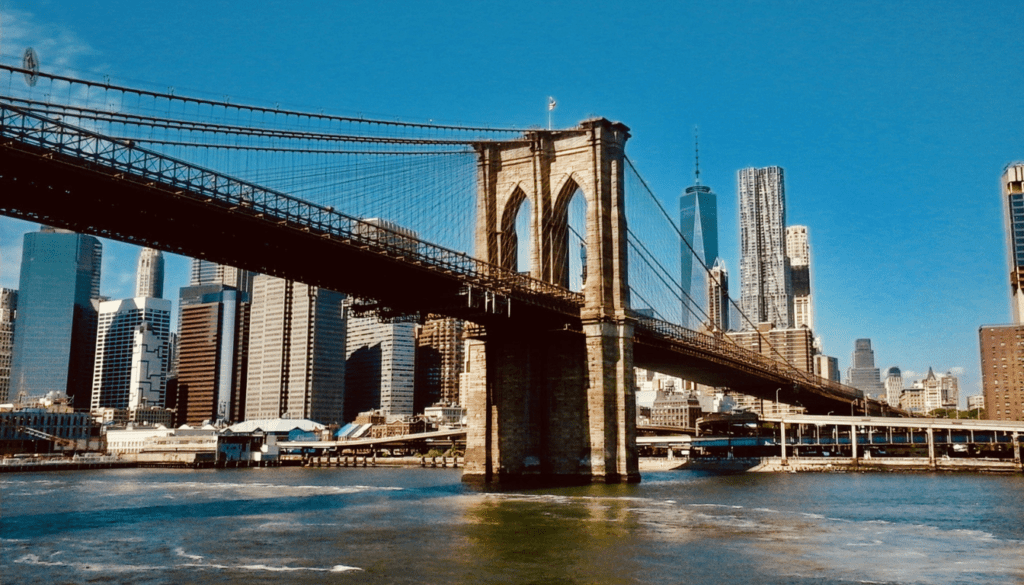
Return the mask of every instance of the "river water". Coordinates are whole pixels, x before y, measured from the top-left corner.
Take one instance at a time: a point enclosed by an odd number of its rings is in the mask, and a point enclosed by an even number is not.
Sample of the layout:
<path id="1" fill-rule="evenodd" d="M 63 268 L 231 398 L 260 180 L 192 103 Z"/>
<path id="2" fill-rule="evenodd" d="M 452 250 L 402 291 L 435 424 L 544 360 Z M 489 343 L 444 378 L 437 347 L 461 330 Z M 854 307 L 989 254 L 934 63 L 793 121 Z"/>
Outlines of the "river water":
<path id="1" fill-rule="evenodd" d="M 488 490 L 460 483 L 460 470 L 383 468 L 269 468 L 261 469 L 195 470 L 130 469 L 0 475 L 0 583 L 359 583 L 562 583 L 817 584 L 821 583 L 982 584 L 1024 583 L 1024 476 L 908 474 L 760 474 L 717 476 L 685 471 L 644 472 L 642 484 L 524 490 Z"/>

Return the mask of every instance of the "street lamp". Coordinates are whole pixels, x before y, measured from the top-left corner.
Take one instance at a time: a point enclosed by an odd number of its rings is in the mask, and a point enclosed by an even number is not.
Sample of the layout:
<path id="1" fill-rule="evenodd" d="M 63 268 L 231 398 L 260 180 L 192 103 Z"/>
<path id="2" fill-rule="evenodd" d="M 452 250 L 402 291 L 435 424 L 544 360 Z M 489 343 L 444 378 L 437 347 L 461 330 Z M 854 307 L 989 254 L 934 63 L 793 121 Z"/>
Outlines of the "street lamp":
<path id="1" fill-rule="evenodd" d="M 781 413 L 779 397 L 779 393 L 781 389 L 782 388 L 777 388 L 776 393 L 776 407 L 775 405 L 776 414 L 780 414 Z"/>

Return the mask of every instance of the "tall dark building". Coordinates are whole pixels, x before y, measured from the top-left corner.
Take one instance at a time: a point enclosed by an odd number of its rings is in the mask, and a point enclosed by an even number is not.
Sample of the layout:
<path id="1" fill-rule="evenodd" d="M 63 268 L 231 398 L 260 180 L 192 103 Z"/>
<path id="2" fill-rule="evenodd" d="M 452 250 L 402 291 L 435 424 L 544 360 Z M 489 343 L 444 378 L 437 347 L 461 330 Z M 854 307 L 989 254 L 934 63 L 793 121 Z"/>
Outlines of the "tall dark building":
<path id="1" fill-rule="evenodd" d="M 0 403 L 6 403 L 9 399 L 11 364 L 16 313 L 17 309 L 17 291 L 0 287 Z"/>
<path id="2" fill-rule="evenodd" d="M 207 421 L 239 422 L 244 419 L 248 338 L 249 305 L 244 296 L 233 288 L 220 284 L 183 287 L 180 292 L 181 305 L 176 406 L 178 424 L 200 425 Z"/>
<path id="3" fill-rule="evenodd" d="M 53 391 L 65 392 L 76 409 L 90 408 L 93 366 L 97 326 L 97 308 L 94 303 L 99 296 L 102 244 L 97 238 L 59 229 L 44 227 L 38 232 L 28 233 L 24 237 L 18 300 L 18 332 L 15 336 L 12 363 L 10 395 L 43 395 Z"/>

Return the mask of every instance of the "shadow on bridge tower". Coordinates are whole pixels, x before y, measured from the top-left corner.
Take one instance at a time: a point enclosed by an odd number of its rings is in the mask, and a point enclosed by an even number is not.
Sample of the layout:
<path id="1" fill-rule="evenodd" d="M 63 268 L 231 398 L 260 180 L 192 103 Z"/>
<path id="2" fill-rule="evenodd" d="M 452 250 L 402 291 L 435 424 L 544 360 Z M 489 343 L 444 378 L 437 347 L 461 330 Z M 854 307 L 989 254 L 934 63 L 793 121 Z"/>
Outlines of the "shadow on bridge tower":
<path id="1" fill-rule="evenodd" d="M 527 141 L 478 144 L 477 258 L 514 272 L 520 235 L 515 233 L 515 222 L 521 204 L 530 201 L 530 272 L 532 277 L 567 288 L 569 280 L 568 206 L 573 196 L 581 192 L 586 202 L 586 274 L 579 328 L 517 322 L 514 316 L 506 322 L 490 323 L 468 343 L 468 369 L 462 391 L 469 419 L 464 480 L 471 481 L 618 482 L 639 480 L 636 446 L 633 358 L 633 323 L 627 316 L 629 302 L 623 172 L 625 143 L 629 136 L 627 126 L 596 118 L 570 130 L 527 132 Z"/>

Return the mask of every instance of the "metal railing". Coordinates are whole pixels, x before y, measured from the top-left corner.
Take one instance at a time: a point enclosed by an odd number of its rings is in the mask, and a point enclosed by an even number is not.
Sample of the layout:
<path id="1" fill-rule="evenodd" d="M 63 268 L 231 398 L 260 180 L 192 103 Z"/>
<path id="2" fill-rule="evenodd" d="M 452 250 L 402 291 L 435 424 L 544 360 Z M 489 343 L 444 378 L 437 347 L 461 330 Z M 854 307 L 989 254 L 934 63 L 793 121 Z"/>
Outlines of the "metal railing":
<path id="1" fill-rule="evenodd" d="M 836 398 L 847 400 L 862 400 L 860 391 L 816 375 L 739 346 L 722 334 L 712 335 L 697 332 L 669 322 L 633 313 L 632 317 L 636 320 L 638 329 L 666 341 L 688 348 L 697 348 L 721 357 L 733 360 L 761 372 L 771 374 L 804 385 L 815 388 Z"/>

